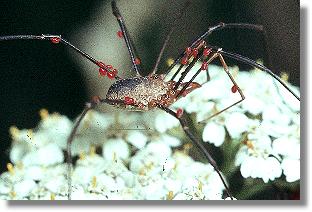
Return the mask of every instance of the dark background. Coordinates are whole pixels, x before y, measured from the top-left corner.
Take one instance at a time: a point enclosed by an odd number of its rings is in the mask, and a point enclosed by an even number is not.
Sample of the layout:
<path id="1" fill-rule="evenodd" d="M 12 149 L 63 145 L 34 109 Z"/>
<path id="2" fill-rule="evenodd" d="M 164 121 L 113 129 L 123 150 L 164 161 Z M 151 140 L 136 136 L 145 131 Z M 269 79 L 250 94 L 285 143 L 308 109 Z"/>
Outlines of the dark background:
<path id="1" fill-rule="evenodd" d="M 0 43 L 0 70 L 1 74 L 0 107 L 0 149 L 1 153 L 0 172 L 4 171 L 8 158 L 10 139 L 8 130 L 11 125 L 15 125 L 19 128 L 32 128 L 36 126 L 39 120 L 38 111 L 42 108 L 46 108 L 51 112 L 55 111 L 73 118 L 82 110 L 85 101 L 88 101 L 85 83 L 78 65 L 73 61 L 65 47 L 61 45 L 53 45 L 45 41 L 8 41 Z M 178 54 L 195 38 L 203 32 L 210 26 L 222 22 L 239 22 L 261 24 L 265 26 L 268 37 L 267 41 L 268 45 L 267 51 L 264 47 L 263 35 L 258 32 L 251 32 L 247 30 L 228 30 L 216 32 L 209 39 L 210 44 L 217 45 L 226 50 L 238 53 L 253 59 L 263 58 L 266 65 L 270 67 L 277 75 L 281 70 L 290 73 L 290 81 L 299 86 L 299 2 L 292 0 L 285 1 L 251 0 L 230 1 L 226 0 L 194 0 L 185 17 L 179 22 L 165 56 L 173 56 Z M 31 34 L 60 34 L 65 37 L 70 37 L 70 33 L 89 19 L 97 6 L 104 1 L 75 1 L 57 0 L 51 1 L 43 0 L 23 1 L 2 1 L 0 5 L 0 35 Z M 159 11 L 160 23 L 152 19 L 142 25 L 140 37 L 133 40 L 140 40 L 138 49 L 146 71 L 151 69 L 173 18 Z M 175 14 L 181 6 L 183 1 L 166 1 L 163 2 Z M 229 60 L 229 64 L 240 64 Z M 268 64 L 268 57 L 273 62 Z"/>

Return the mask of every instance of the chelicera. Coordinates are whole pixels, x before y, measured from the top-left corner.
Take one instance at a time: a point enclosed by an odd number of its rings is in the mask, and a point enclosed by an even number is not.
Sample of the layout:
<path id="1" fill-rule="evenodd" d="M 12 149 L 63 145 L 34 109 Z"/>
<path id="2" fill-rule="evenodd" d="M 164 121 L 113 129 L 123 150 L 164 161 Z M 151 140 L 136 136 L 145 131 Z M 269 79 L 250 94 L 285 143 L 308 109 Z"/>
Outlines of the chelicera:
<path id="1" fill-rule="evenodd" d="M 68 185 L 68 199 L 71 199 L 71 191 L 72 187 L 71 182 L 72 165 L 71 146 L 76 134 L 78 128 L 81 122 L 89 110 L 100 104 L 104 103 L 119 107 L 124 109 L 146 111 L 155 109 L 159 109 L 163 110 L 172 116 L 178 119 L 185 133 L 193 143 L 202 153 L 218 174 L 225 188 L 227 196 L 233 199 L 231 192 L 218 166 L 207 149 L 203 145 L 201 140 L 195 136 L 189 127 L 182 109 L 174 111 L 169 108 L 174 103 L 196 89 L 200 88 L 202 85 L 194 81 L 197 76 L 204 71 L 207 76 L 207 83 L 210 78 L 208 68 L 209 64 L 215 60 L 219 60 L 221 63 L 225 72 L 233 84 L 230 90 L 234 93 L 239 93 L 241 98 L 237 101 L 207 118 L 206 121 L 243 101 L 245 97 L 242 91 L 229 71 L 226 63 L 224 57 L 228 57 L 250 65 L 268 73 L 273 77 L 293 95 L 300 101 L 300 99 L 279 77 L 266 67 L 246 57 L 225 51 L 221 48 L 207 44 L 204 40 L 214 31 L 231 28 L 241 28 L 259 31 L 263 31 L 263 27 L 259 25 L 240 23 L 221 23 L 209 28 L 186 47 L 168 68 L 160 74 L 158 70 L 158 66 L 176 24 L 175 22 L 183 13 L 188 4 L 184 6 L 175 20 L 165 40 L 153 69 L 148 76 L 141 76 L 141 61 L 137 54 L 127 29 L 123 18 L 114 0 L 112 2 L 112 11 L 118 22 L 121 30 L 117 32 L 117 36 L 124 39 L 127 47 L 133 68 L 132 69 L 136 76 L 131 78 L 122 78 L 118 75 L 118 71 L 113 66 L 97 60 L 73 45 L 59 35 L 20 35 L 0 36 L 0 41 L 15 40 L 47 40 L 55 44 L 63 44 L 71 48 L 97 66 L 99 75 L 115 81 L 110 87 L 105 97 L 94 96 L 85 106 L 74 126 L 67 141 Z M 201 62 L 201 67 L 195 72 L 190 72 L 198 62 Z M 187 81 L 184 80 L 187 74 L 192 74 L 191 80 Z M 168 74 L 174 72 L 171 78 L 167 80 Z M 178 69 L 173 70 L 174 66 Z"/>

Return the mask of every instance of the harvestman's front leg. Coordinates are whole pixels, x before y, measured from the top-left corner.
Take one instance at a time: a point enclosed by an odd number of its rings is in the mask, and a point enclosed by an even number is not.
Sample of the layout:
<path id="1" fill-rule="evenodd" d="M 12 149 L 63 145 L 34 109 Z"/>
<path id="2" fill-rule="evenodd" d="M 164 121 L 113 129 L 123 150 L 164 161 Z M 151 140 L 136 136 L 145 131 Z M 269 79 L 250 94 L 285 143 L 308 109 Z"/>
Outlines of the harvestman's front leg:
<path id="1" fill-rule="evenodd" d="M 103 103 L 112 104 L 114 103 L 114 101 L 106 99 L 102 99 L 98 96 L 94 96 L 91 101 L 91 102 L 86 103 L 85 107 L 81 114 L 80 114 L 78 119 L 75 124 L 67 140 L 67 162 L 68 174 L 67 178 L 68 182 L 68 200 L 71 200 L 72 184 L 72 177 L 71 179 L 72 171 L 72 161 L 71 146 L 76 134 L 77 134 L 77 131 L 84 117 L 86 116 L 87 112 L 94 108 L 96 106 Z"/>
<path id="2" fill-rule="evenodd" d="M 116 79 L 116 80 L 120 79 L 116 72 L 111 71 L 108 65 L 107 66 L 102 62 L 98 60 L 97 60 L 85 52 L 75 46 L 65 39 L 60 36 L 62 35 L 60 35 L 41 34 L 43 35 L 16 35 L 0 36 L 0 43 L 1 41 L 20 40 L 30 40 L 49 41 L 53 43 L 53 44 L 57 44 L 61 43 L 77 52 L 78 53 L 85 58 L 99 67 L 99 71 L 100 75 L 103 75 L 103 76 L 107 74 L 110 78 L 111 79 Z"/>
<path id="3" fill-rule="evenodd" d="M 195 136 L 190 130 L 188 126 L 187 121 L 183 118 L 183 114 L 178 114 L 173 111 L 170 109 L 161 105 L 157 106 L 174 117 L 178 119 L 184 131 L 189 138 L 197 148 L 199 148 L 204 155 L 205 157 L 211 165 L 212 165 L 219 176 L 222 182 L 225 187 L 226 192 L 229 197 L 233 200 L 233 197 L 228 186 L 225 181 L 224 177 L 223 177 L 219 168 L 217 164 L 208 151 L 203 145 L 201 141 L 198 140 Z"/>
<path id="4" fill-rule="evenodd" d="M 141 68 L 140 66 L 141 62 L 139 58 L 132 40 L 130 36 L 123 18 L 118 8 L 115 0 L 112 0 L 111 4 L 112 8 L 113 14 L 116 18 L 120 27 L 121 32 L 126 44 L 128 52 L 130 56 L 131 61 L 133 66 L 134 71 L 136 72 L 137 76 L 141 76 Z"/>

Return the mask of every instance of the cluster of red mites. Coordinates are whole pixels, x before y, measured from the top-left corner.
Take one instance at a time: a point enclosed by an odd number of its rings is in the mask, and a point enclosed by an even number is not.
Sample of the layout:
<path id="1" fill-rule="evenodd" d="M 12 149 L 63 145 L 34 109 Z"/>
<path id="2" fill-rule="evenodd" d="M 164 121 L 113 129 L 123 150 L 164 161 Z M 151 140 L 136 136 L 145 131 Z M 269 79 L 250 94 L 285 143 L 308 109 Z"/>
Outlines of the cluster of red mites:
<path id="1" fill-rule="evenodd" d="M 198 53 L 198 49 L 196 48 L 192 49 L 191 47 L 187 47 L 185 51 L 185 55 L 181 60 L 181 64 L 186 65 L 187 65 L 190 57 L 193 56 L 194 58 L 197 57 Z M 211 48 L 205 48 L 203 51 L 203 55 L 206 59 L 208 57 L 212 50 Z M 203 62 L 203 63 L 201 67 L 202 70 L 207 70 L 208 68 L 208 64 L 207 62 Z"/>
<path id="2" fill-rule="evenodd" d="M 100 68 L 99 67 L 99 72 L 100 76 L 105 76 L 106 74 L 109 79 L 114 79 L 118 73 L 117 69 L 113 68 L 113 66 L 111 65 L 106 65 L 102 62 L 98 61 L 97 64 Z"/>

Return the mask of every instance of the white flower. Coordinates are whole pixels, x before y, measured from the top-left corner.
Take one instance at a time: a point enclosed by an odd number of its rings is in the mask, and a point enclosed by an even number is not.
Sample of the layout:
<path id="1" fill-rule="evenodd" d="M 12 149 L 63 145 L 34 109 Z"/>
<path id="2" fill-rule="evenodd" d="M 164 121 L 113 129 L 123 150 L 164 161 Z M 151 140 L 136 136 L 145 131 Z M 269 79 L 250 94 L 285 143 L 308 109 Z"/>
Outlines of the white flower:
<path id="1" fill-rule="evenodd" d="M 300 160 L 289 158 L 284 158 L 281 165 L 283 169 L 283 172 L 286 177 L 287 182 L 294 182 L 300 179 Z"/>
<path id="2" fill-rule="evenodd" d="M 168 145 L 161 141 L 153 141 L 155 142 L 150 142 L 145 148 L 142 152 L 151 153 L 156 156 L 160 158 L 166 158 L 171 156 L 172 151 L 169 145 Z"/>
<path id="3" fill-rule="evenodd" d="M 10 193 L 11 189 L 10 187 L 11 187 L 9 182 L 7 182 L 3 179 L 0 179 L 0 194 L 3 195 L 8 195 Z"/>
<path id="4" fill-rule="evenodd" d="M 33 190 L 37 187 L 36 183 L 32 180 L 23 180 L 23 181 L 15 183 L 13 189 L 17 196 L 15 196 L 19 199 L 20 198 L 28 197 Z"/>
<path id="5" fill-rule="evenodd" d="M 95 131 L 103 131 L 109 127 L 113 121 L 113 116 L 110 116 L 110 115 L 97 112 L 97 111 L 92 110 L 88 112 L 80 127 L 80 130 L 84 131 L 88 131 L 86 132 L 87 134 L 90 130 Z"/>
<path id="6" fill-rule="evenodd" d="M 163 133 L 167 131 L 169 129 L 179 126 L 180 124 L 178 120 L 172 116 L 163 111 L 160 111 L 158 115 L 156 116 L 154 125 L 156 130 L 161 133 Z"/>
<path id="7" fill-rule="evenodd" d="M 230 135 L 233 139 L 238 139 L 240 138 L 242 133 L 250 130 L 252 128 L 250 127 L 255 127 L 259 125 L 259 123 L 258 121 L 249 119 L 246 115 L 238 112 L 233 112 L 228 115 L 225 120 L 225 124 L 226 128 Z"/>
<path id="8" fill-rule="evenodd" d="M 239 164 L 241 173 L 244 178 L 250 177 L 255 178 L 262 178 L 265 183 L 267 183 L 269 179 L 272 180 L 281 176 L 282 170 L 280 162 L 274 157 L 270 156 L 271 155 L 277 156 L 272 149 L 271 144 L 272 143 L 270 137 L 266 135 L 258 128 L 258 131 L 254 132 L 255 133 L 248 134 L 248 139 L 243 147 L 241 148 L 236 156 L 235 163 L 238 167 Z"/>
<path id="9" fill-rule="evenodd" d="M 141 188 L 142 196 L 143 196 L 145 200 L 156 200 L 165 199 L 167 193 L 165 189 L 164 188 L 164 182 L 160 180 L 154 183 L 148 184 L 148 185 Z"/>
<path id="10" fill-rule="evenodd" d="M 137 175 L 136 175 L 129 171 L 124 171 L 126 172 L 123 172 L 118 176 L 124 180 L 126 186 L 131 188 L 135 186 L 138 182 L 137 181 Z"/>
<path id="11" fill-rule="evenodd" d="M 291 117 L 287 114 L 282 113 L 282 111 L 275 107 L 266 107 L 263 112 L 262 117 L 263 115 L 263 120 L 268 121 L 275 123 L 277 123 L 283 126 L 285 126 L 289 125 L 290 121 L 291 121 Z"/>
<path id="12" fill-rule="evenodd" d="M 44 180 L 44 187 L 50 191 L 50 192 L 55 193 L 63 193 L 67 192 L 67 181 L 65 177 L 66 176 L 57 176 L 52 178 Z"/>
<path id="13" fill-rule="evenodd" d="M 15 164 L 16 164 L 22 160 L 22 159 L 27 153 L 30 149 L 26 143 L 19 142 L 15 142 L 17 143 L 14 143 L 10 152 L 10 160 Z"/>
<path id="14" fill-rule="evenodd" d="M 59 146 L 53 143 L 50 143 L 45 146 L 33 151 L 26 154 L 22 161 L 25 166 L 40 165 L 46 166 L 58 164 L 63 162 L 64 160 L 64 156 L 62 151 Z"/>
<path id="15" fill-rule="evenodd" d="M 265 183 L 268 183 L 269 179 L 272 180 L 281 176 L 282 172 L 281 166 L 279 162 L 276 158 L 272 157 L 265 158 L 252 156 L 247 158 L 242 162 L 240 170 L 243 177 L 246 178 L 250 177 L 255 178 L 262 178 Z"/>
<path id="16" fill-rule="evenodd" d="M 266 107 L 265 102 L 258 98 L 253 95 L 249 95 L 241 104 L 241 107 L 245 110 L 254 115 L 258 115 L 258 114 L 262 113 L 263 109 Z"/>
<path id="17" fill-rule="evenodd" d="M 89 188 L 89 190 L 93 190 L 95 189 L 94 187 L 98 188 L 103 191 L 117 191 L 118 189 L 121 190 L 124 186 L 124 184 L 117 184 L 115 180 L 112 177 L 105 174 L 101 174 L 96 176 L 95 177 L 94 175 L 92 179 L 96 179 L 95 185 L 91 185 Z M 88 183 L 92 184 L 91 181 Z"/>
<path id="18" fill-rule="evenodd" d="M 141 132 L 133 130 L 134 131 L 129 132 L 127 137 L 127 141 L 134 146 L 139 149 L 143 148 L 145 145 L 148 139 L 147 136 L 146 136 Z"/>
<path id="19" fill-rule="evenodd" d="M 103 144 L 103 155 L 105 159 L 110 160 L 116 160 L 119 158 L 124 160 L 129 158 L 130 154 L 130 150 L 128 145 L 123 139 L 119 138 L 112 138 L 108 140 Z"/>
<path id="20" fill-rule="evenodd" d="M 156 142 L 158 141 L 163 142 L 170 147 L 177 147 L 181 145 L 181 141 L 177 138 L 166 134 L 162 134 L 158 139 L 154 139 L 156 140 L 152 142 Z"/>
<path id="21" fill-rule="evenodd" d="M 224 126 L 220 125 L 213 121 L 209 122 L 208 122 L 205 127 L 202 135 L 203 141 L 211 143 L 218 147 L 222 145 L 224 141 L 225 137 L 225 130 Z"/>
<path id="22" fill-rule="evenodd" d="M 215 109 L 216 105 L 214 102 L 210 101 L 204 101 L 206 102 L 199 103 L 197 106 L 201 108 L 197 111 L 196 112 L 196 118 L 197 122 L 199 122 L 204 121 L 214 113 L 217 112 L 213 109 Z M 188 110 L 187 112 L 189 112 Z M 211 121 L 210 119 L 209 121 Z"/>
<path id="23" fill-rule="evenodd" d="M 50 114 L 46 111 L 42 110 L 40 112 L 42 119 L 39 125 L 38 131 L 36 132 L 34 138 L 39 142 L 33 142 L 40 145 L 49 143 L 53 142 L 57 144 L 60 148 L 65 149 L 66 147 L 66 142 L 70 132 L 72 128 L 72 123 L 67 117 L 56 113 Z M 47 113 L 47 114 L 43 115 L 42 113 Z"/>
<path id="24" fill-rule="evenodd" d="M 289 157 L 295 159 L 300 159 L 300 146 L 299 142 L 296 138 L 283 136 L 283 137 L 278 138 L 273 141 L 273 149 L 276 153 L 286 157 Z"/>
<path id="25" fill-rule="evenodd" d="M 30 166 L 26 168 L 24 168 L 25 179 L 27 179 L 38 180 L 36 181 L 43 179 L 45 174 L 44 170 L 45 169 L 39 166 Z"/>

